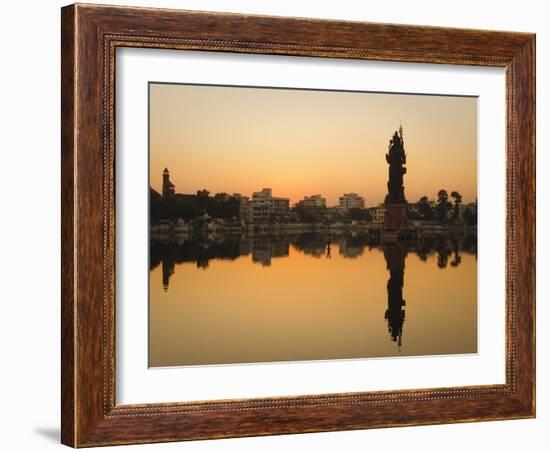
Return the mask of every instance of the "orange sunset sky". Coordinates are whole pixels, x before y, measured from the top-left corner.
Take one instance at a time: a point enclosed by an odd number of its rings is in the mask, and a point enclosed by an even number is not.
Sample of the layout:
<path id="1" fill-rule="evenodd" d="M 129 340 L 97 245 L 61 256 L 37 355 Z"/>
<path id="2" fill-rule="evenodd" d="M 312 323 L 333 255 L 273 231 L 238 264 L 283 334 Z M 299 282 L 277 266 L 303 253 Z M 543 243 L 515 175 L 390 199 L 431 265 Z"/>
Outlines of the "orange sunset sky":
<path id="1" fill-rule="evenodd" d="M 218 192 L 237 193 L 248 196 L 265 187 L 272 188 L 274 196 L 289 197 L 292 204 L 307 195 L 320 194 L 326 197 L 328 206 L 336 205 L 341 194 L 355 191 L 364 197 L 366 206 L 373 206 L 385 200 L 388 166 L 384 157 L 391 137 L 402 123 L 407 157 L 407 173 L 404 178 L 405 194 L 409 202 L 416 202 L 423 194 L 434 200 L 440 188 L 461 193 L 465 202 L 475 201 L 477 194 L 477 98 L 425 95 L 395 94 L 165 84 L 150 83 L 150 185 L 161 192 L 163 168 L 168 167 L 177 193 L 194 193 L 200 189 L 207 189 L 213 194 Z"/>

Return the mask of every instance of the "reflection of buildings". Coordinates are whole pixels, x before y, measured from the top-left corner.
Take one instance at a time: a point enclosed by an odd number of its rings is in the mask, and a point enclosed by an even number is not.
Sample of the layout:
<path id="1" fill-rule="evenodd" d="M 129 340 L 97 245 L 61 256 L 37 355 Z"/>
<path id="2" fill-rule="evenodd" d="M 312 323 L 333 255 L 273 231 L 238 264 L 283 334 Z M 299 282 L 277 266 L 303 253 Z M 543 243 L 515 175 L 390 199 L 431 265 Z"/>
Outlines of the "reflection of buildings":
<path id="1" fill-rule="evenodd" d="M 427 237 L 413 244 L 409 243 L 405 245 L 397 243 L 380 245 L 379 238 L 363 234 L 333 233 L 329 234 L 315 233 L 285 234 L 277 236 L 265 235 L 226 235 L 222 233 L 213 235 L 208 239 L 186 235 L 179 241 L 152 239 L 150 247 L 150 271 L 161 264 L 163 288 L 167 290 L 176 265 L 187 262 L 195 263 L 198 268 L 208 269 L 210 260 L 234 260 L 242 256 L 251 255 L 252 261 L 265 266 L 271 265 L 271 259 L 288 257 L 290 244 L 296 250 L 304 254 L 318 258 L 324 256 L 331 257 L 333 244 L 337 245 L 339 255 L 345 258 L 356 258 L 362 255 L 366 247 L 383 249 L 390 275 L 388 283 L 388 308 L 386 317 L 392 338 L 400 337 L 404 315 L 401 309 L 403 279 L 404 259 L 407 251 L 416 253 L 420 259 L 425 260 L 431 255 L 435 255 L 438 267 L 443 268 L 447 266 L 456 267 L 461 263 L 461 252 L 477 255 L 477 236 Z"/>
<path id="2" fill-rule="evenodd" d="M 365 249 L 366 243 L 346 237 L 342 237 L 338 242 L 339 248 L 339 254 L 347 258 L 356 258 L 362 255 Z"/>
<path id="3" fill-rule="evenodd" d="M 300 251 L 306 255 L 312 256 L 316 258 L 320 258 L 325 255 L 330 258 L 331 256 L 331 244 L 332 242 L 331 237 L 323 234 L 306 233 L 296 235 L 292 238 L 291 243 L 296 250 Z"/>
<path id="4" fill-rule="evenodd" d="M 325 253 L 326 249 L 326 245 L 329 240 L 327 237 L 321 234 L 309 233 L 304 233 L 296 236 L 292 241 L 294 248 L 302 252 L 306 255 L 309 255 L 317 258 L 322 257 Z"/>
<path id="5" fill-rule="evenodd" d="M 289 242 L 285 240 L 273 240 L 268 237 L 255 237 L 252 241 L 252 258 L 253 262 L 261 263 L 264 266 L 271 266 L 271 258 L 281 257 L 285 257 L 289 255 Z"/>
<path id="6" fill-rule="evenodd" d="M 360 196 L 356 193 L 348 193 L 339 197 L 339 208 L 343 211 L 347 211 L 354 208 L 361 208 L 361 209 L 365 207 L 365 203 L 364 198 Z"/>
<path id="7" fill-rule="evenodd" d="M 405 318 L 405 312 L 403 308 L 405 305 L 405 300 L 403 300 L 404 266 L 406 251 L 400 244 L 384 245 L 384 255 L 390 275 L 387 285 L 388 301 L 388 307 L 385 313 L 385 317 L 390 335 L 392 341 L 397 342 L 400 347 L 402 342 L 403 326 Z"/>
<path id="8" fill-rule="evenodd" d="M 248 236 L 242 236 L 239 241 L 239 254 L 242 256 L 249 254 L 252 248 L 252 241 L 250 237 Z"/>

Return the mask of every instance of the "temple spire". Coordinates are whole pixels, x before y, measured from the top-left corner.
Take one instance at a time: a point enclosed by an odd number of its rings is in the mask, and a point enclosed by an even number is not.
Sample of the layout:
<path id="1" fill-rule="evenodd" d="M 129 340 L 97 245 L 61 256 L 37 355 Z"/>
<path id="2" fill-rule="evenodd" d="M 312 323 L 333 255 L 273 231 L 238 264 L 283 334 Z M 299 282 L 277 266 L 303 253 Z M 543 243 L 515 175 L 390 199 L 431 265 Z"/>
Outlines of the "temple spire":
<path id="1" fill-rule="evenodd" d="M 167 168 L 165 168 L 162 175 L 163 179 L 162 194 L 165 198 L 173 196 L 175 193 L 175 188 L 174 184 L 170 181 L 170 176 L 169 172 Z"/>

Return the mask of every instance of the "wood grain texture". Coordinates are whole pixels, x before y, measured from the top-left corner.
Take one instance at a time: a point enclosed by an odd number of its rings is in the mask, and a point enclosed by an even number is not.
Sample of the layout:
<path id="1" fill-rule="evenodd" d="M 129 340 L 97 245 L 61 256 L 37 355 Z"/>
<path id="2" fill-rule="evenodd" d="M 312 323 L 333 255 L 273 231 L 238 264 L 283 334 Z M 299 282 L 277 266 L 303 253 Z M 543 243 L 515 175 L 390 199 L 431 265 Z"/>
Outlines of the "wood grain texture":
<path id="1" fill-rule="evenodd" d="M 62 443 L 76 447 L 352 429 L 534 417 L 535 406 L 535 37 L 531 34 L 241 15 L 77 4 L 62 9 Z M 114 72 L 117 48 L 123 46 L 343 58 L 506 67 L 507 142 L 506 327 L 506 384 L 502 385 L 221 401 L 120 406 L 115 404 L 115 298 L 115 211 Z"/>
<path id="2" fill-rule="evenodd" d="M 61 300 L 62 304 L 61 317 L 61 388 L 62 392 L 61 409 L 63 417 L 61 432 L 61 439 L 64 444 L 75 444 L 75 430 L 74 428 L 76 388 L 74 384 L 75 368 L 75 354 L 73 349 L 75 336 L 75 324 L 73 320 L 76 313 L 74 304 L 74 260 L 73 255 L 75 247 L 74 236 L 75 219 L 74 214 L 74 151 L 76 147 L 74 141 L 75 116 L 74 95 L 75 69 L 74 8 L 67 8 L 62 10 L 61 48 L 61 66 L 62 76 L 61 89 L 62 95 L 61 102 L 62 120 L 61 141 L 61 220 L 62 234 L 61 247 L 62 264 L 61 281 Z"/>

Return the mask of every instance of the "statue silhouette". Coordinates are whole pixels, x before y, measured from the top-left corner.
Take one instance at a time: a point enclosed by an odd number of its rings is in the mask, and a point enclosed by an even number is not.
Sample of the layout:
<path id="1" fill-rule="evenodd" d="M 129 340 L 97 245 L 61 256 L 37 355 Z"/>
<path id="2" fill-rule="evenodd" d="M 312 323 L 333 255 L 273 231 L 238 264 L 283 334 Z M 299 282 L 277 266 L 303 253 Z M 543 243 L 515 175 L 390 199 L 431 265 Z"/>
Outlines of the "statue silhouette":
<path id="1" fill-rule="evenodd" d="M 389 165 L 389 176 L 387 185 L 388 193 L 385 200 L 385 204 L 402 204 L 406 203 L 405 193 L 404 195 L 403 177 L 406 172 L 406 168 L 402 165 L 406 164 L 406 155 L 404 149 L 404 142 L 403 138 L 402 127 L 400 127 L 399 132 L 396 130 L 392 138 L 389 143 L 388 152 L 385 156 L 386 161 Z"/>

